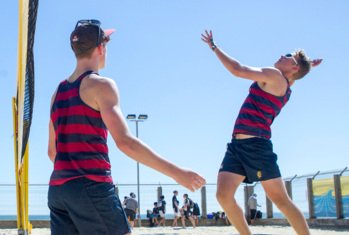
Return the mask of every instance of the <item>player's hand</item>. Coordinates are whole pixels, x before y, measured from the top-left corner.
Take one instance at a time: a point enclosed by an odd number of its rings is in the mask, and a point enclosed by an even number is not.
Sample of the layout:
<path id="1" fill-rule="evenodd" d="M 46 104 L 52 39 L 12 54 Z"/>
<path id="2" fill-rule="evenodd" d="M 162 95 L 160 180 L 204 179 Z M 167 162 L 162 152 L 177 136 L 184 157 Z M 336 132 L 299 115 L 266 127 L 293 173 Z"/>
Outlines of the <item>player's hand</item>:
<path id="1" fill-rule="evenodd" d="M 314 59 L 313 61 L 312 59 L 311 66 L 314 67 L 315 67 L 319 65 L 319 63 L 320 65 L 323 59 Z"/>
<path id="2" fill-rule="evenodd" d="M 180 169 L 180 170 L 176 176 L 175 177 L 176 182 L 180 184 L 191 191 L 192 192 L 193 192 L 198 189 L 199 189 L 206 184 L 206 180 L 201 176 L 198 174 L 192 171 L 184 169 Z"/>
<path id="3" fill-rule="evenodd" d="M 214 47 L 215 45 L 213 38 L 213 35 L 211 29 L 209 32 L 206 30 L 205 29 L 205 34 L 201 34 L 202 38 L 201 36 L 202 41 L 203 41 L 208 44 L 208 45 L 212 50 L 213 45 Z"/>

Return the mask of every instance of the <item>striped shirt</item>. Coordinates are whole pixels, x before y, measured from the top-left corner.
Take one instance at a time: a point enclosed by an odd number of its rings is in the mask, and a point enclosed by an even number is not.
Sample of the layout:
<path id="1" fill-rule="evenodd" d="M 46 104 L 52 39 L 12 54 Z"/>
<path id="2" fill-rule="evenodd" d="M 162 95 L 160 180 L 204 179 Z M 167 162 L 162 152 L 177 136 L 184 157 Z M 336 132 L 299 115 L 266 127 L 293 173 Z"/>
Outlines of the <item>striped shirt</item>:
<path id="1" fill-rule="evenodd" d="M 266 92 L 262 90 L 256 81 L 250 86 L 249 94 L 245 100 L 241 108 L 234 127 L 233 136 L 236 134 L 243 134 L 255 136 L 263 138 L 270 139 L 271 137 L 271 129 L 270 127 L 273 122 L 275 118 L 280 112 L 282 108 L 287 102 L 290 99 L 291 91 L 289 84 L 286 92 L 284 96 L 276 96 Z"/>
<path id="2" fill-rule="evenodd" d="M 100 112 L 92 108 L 82 101 L 79 92 L 80 86 L 82 79 L 94 71 L 87 71 L 81 75 L 77 80 L 71 83 L 66 80 L 62 81 L 58 87 L 54 102 L 51 109 L 51 120 L 54 126 L 55 131 L 56 153 L 53 172 L 50 181 L 50 185 L 61 185 L 70 180 L 83 177 L 99 182 L 112 182 L 111 171 L 111 167 L 108 156 L 107 137 L 107 129 L 101 117 Z"/>

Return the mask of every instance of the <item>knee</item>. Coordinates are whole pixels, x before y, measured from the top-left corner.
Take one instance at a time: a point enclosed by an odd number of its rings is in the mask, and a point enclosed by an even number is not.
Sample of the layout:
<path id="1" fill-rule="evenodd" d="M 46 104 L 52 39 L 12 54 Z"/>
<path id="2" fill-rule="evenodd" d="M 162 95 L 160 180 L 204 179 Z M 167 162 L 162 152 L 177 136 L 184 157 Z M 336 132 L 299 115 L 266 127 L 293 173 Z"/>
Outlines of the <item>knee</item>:
<path id="1" fill-rule="evenodd" d="M 225 194 L 222 192 L 218 190 L 216 192 L 216 197 L 217 201 L 221 203 L 221 202 L 225 200 Z"/>
<path id="2" fill-rule="evenodd" d="M 278 208 L 282 208 L 294 203 L 292 201 L 288 196 L 276 196 L 275 198 L 274 196 L 272 200 Z"/>
<path id="3" fill-rule="evenodd" d="M 226 203 L 232 204 L 230 203 L 236 204 L 236 201 L 233 195 L 230 193 L 220 190 L 219 189 L 216 193 L 216 197 L 218 201 L 221 205 L 228 204 Z"/>

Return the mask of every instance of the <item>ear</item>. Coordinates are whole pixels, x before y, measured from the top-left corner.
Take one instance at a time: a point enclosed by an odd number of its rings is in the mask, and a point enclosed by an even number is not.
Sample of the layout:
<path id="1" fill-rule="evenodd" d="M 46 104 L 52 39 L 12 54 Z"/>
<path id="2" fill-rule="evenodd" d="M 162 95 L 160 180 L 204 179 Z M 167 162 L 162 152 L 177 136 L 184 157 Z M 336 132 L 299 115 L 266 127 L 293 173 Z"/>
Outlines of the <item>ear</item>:
<path id="1" fill-rule="evenodd" d="M 292 68 L 292 69 L 295 73 L 299 71 L 300 70 L 300 66 L 298 65 L 294 65 Z"/>
<path id="2" fill-rule="evenodd" d="M 98 49 L 98 53 L 99 55 L 103 55 L 105 52 L 103 44 L 101 44 L 96 48 Z"/>

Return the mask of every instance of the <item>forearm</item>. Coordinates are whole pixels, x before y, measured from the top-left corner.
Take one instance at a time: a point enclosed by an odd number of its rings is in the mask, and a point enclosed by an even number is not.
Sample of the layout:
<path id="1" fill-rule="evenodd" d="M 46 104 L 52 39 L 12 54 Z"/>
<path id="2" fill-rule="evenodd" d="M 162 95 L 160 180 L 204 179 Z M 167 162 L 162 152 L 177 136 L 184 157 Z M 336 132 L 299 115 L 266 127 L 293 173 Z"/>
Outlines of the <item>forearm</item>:
<path id="1" fill-rule="evenodd" d="M 176 178 L 176 175 L 179 173 L 180 169 L 179 167 L 161 157 L 160 155 L 156 153 L 148 146 L 139 139 L 133 137 L 129 137 L 127 141 L 118 144 L 119 149 L 131 158 L 168 176 L 172 178 Z"/>
<path id="2" fill-rule="evenodd" d="M 242 69 L 242 67 L 239 61 L 231 57 L 218 47 L 217 46 L 214 50 L 214 52 L 223 65 L 225 66 L 227 70 L 231 72 L 232 74 L 236 76 L 240 76 L 240 73 Z"/>
<path id="3" fill-rule="evenodd" d="M 51 146 L 49 146 L 48 151 L 48 156 L 50 160 L 54 163 L 56 155 L 56 148 Z"/>
<path id="4" fill-rule="evenodd" d="M 49 155 L 49 159 L 54 163 L 55 159 L 55 155 L 53 156 Z"/>

